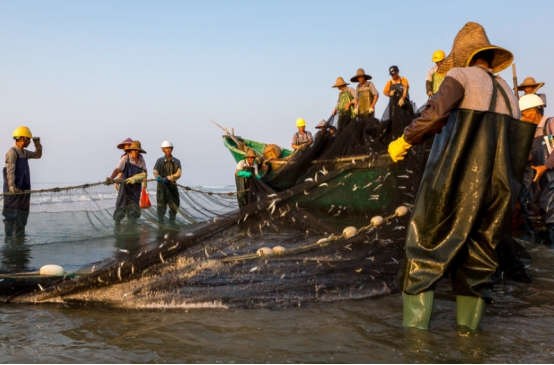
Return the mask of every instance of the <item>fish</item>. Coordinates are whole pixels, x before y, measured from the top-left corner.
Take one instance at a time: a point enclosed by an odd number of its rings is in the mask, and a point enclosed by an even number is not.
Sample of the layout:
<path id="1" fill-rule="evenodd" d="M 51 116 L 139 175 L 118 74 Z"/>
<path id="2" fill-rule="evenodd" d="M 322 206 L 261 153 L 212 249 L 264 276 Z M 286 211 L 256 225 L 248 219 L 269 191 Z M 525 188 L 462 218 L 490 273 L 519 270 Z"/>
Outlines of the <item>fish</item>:
<path id="1" fill-rule="evenodd" d="M 221 250 L 218 250 L 218 252 L 219 252 L 225 256 L 225 257 L 229 256 Z"/>
<path id="2" fill-rule="evenodd" d="M 354 159 L 352 159 L 352 164 L 354 164 L 355 166 L 356 163 Z"/>
<path id="3" fill-rule="evenodd" d="M 325 176 L 328 172 L 325 168 L 325 166 L 323 166 L 322 172 Z"/>
<path id="4" fill-rule="evenodd" d="M 272 194 L 267 196 L 267 198 L 270 198 L 277 197 L 277 194 L 275 193 Z"/>
<path id="5" fill-rule="evenodd" d="M 382 181 L 384 182 L 384 179 L 385 181 L 387 177 L 390 176 L 390 173 L 387 173 L 383 179 Z"/>
<path id="6" fill-rule="evenodd" d="M 164 246 L 164 243 L 163 243 L 158 247 L 161 248 Z"/>
<path id="7" fill-rule="evenodd" d="M 413 174 L 413 171 L 406 169 L 406 170 L 409 174 Z"/>
<path id="8" fill-rule="evenodd" d="M 407 228 L 404 226 L 398 226 L 396 227 L 395 227 L 391 230 L 401 230 Z"/>
<path id="9" fill-rule="evenodd" d="M 159 254 L 160 259 L 163 264 L 165 264 L 165 262 L 163 258 L 161 251 Z"/>
<path id="10" fill-rule="evenodd" d="M 371 168 L 371 164 L 372 166 L 371 161 L 368 165 L 368 168 Z"/>
<path id="11" fill-rule="evenodd" d="M 165 234 L 164 237 L 164 239 L 168 239 L 169 238 L 169 234 Z M 215 219 L 214 220 L 215 222 Z"/>
<path id="12" fill-rule="evenodd" d="M 41 291 L 44 291 L 44 289 L 39 283 L 38 285 Z"/>
<path id="13" fill-rule="evenodd" d="M 259 227 L 260 233 L 263 234 L 262 230 L 262 226 L 260 222 Z"/>
<path id="14" fill-rule="evenodd" d="M 208 249 L 208 247 L 206 246 L 204 251 L 206 256 L 208 257 L 206 258 L 209 258 Z"/>
<path id="15" fill-rule="evenodd" d="M 372 190 L 375 191 L 381 187 L 382 187 L 383 184 L 380 184 L 375 188 Z"/>
<path id="16" fill-rule="evenodd" d="M 340 215 L 341 211 L 340 210 L 334 215 L 335 217 Z"/>
<path id="17" fill-rule="evenodd" d="M 354 186 L 352 190 L 352 191 L 356 191 L 358 188 L 358 187 L 355 183 Z"/>
<path id="18" fill-rule="evenodd" d="M 376 197 L 373 197 L 368 199 L 370 201 L 374 200 L 378 200 L 380 198 Z"/>
<path id="19" fill-rule="evenodd" d="M 351 176 L 353 174 L 351 173 L 350 173 L 345 176 L 344 177 L 345 179 Z"/>
<path id="20" fill-rule="evenodd" d="M 391 257 L 393 261 L 397 264 L 398 264 L 398 261 L 393 257 Z"/>
<path id="21" fill-rule="evenodd" d="M 406 189 L 406 187 L 404 186 L 399 186 L 396 188 L 401 189 Z"/>
<path id="22" fill-rule="evenodd" d="M 280 278 L 280 279 L 284 279 L 286 275 L 284 274 L 282 274 Z"/>
<path id="23" fill-rule="evenodd" d="M 317 183 L 318 182 L 317 179 L 317 171 L 314 177 L 314 181 Z"/>
<path id="24" fill-rule="evenodd" d="M 91 273 L 94 272 L 94 271 L 96 267 L 96 265 L 94 265 L 91 269 Z"/>
<path id="25" fill-rule="evenodd" d="M 358 273 L 359 273 L 364 269 L 360 268 L 355 270 L 357 274 Z"/>
<path id="26" fill-rule="evenodd" d="M 369 183 L 365 186 L 362 188 L 365 189 L 369 187 L 374 183 L 372 182 Z"/>
<path id="27" fill-rule="evenodd" d="M 120 281 L 122 281 L 121 272 L 121 265 L 118 269 L 118 277 Z M 161 256 L 161 253 L 160 254 Z"/>
<path id="28" fill-rule="evenodd" d="M 346 185 L 342 182 L 340 182 L 336 185 L 339 186 L 343 186 Z"/>
<path id="29" fill-rule="evenodd" d="M 333 210 L 335 206 L 333 204 L 327 213 L 329 213 Z"/>
<path id="30" fill-rule="evenodd" d="M 406 179 L 410 178 L 409 177 L 408 175 L 400 175 L 398 176 L 397 177 L 397 178 Z"/>
<path id="31" fill-rule="evenodd" d="M 349 250 L 352 251 L 351 244 L 347 245 L 343 247 Z"/>
<path id="32" fill-rule="evenodd" d="M 305 179 L 305 182 L 313 182 L 314 181 L 313 178 L 309 178 Z"/>
<path id="33" fill-rule="evenodd" d="M 407 193 L 402 193 L 408 196 L 413 198 L 415 196 L 413 194 Z"/>
<path id="34" fill-rule="evenodd" d="M 250 268 L 249 272 L 253 272 L 259 269 L 257 268 L 259 267 L 255 267 L 251 269 Z"/>
<path id="35" fill-rule="evenodd" d="M 125 253 L 129 253 L 129 251 L 125 249 L 119 249 L 118 251 Z"/>
<path id="36" fill-rule="evenodd" d="M 247 213 L 244 218 L 243 222 L 245 222 L 247 219 L 249 214 Z"/>
<path id="37" fill-rule="evenodd" d="M 326 187 L 329 185 L 327 183 L 323 183 L 318 186 L 320 187 Z"/>
<path id="38" fill-rule="evenodd" d="M 372 257 L 367 257 L 366 260 L 374 261 L 375 257 L 374 259 L 374 256 L 370 256 Z"/>

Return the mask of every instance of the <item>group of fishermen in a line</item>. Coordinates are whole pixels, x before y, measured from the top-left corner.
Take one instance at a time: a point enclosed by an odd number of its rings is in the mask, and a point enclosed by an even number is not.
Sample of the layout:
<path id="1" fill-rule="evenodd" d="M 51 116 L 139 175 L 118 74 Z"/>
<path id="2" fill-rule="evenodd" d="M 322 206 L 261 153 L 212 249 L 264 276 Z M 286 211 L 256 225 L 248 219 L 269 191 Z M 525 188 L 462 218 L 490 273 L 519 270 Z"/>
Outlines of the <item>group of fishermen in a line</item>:
<path id="1" fill-rule="evenodd" d="M 2 214 L 4 218 L 5 240 L 8 241 L 14 238 L 21 238 L 25 236 L 25 229 L 29 215 L 31 194 L 25 192 L 31 190 L 29 159 L 41 159 L 43 150 L 39 137 L 34 137 L 28 127 L 23 126 L 17 128 L 13 133 L 14 145 L 6 152 L 5 165 L 3 171 L 4 191 Z M 146 189 L 147 170 L 146 163 L 142 155 L 147 153 L 143 150 L 140 142 L 128 138 L 117 145 L 117 149 L 125 151 L 110 177 L 105 180 L 109 183 L 114 183 L 118 193 L 114 215 L 116 231 L 120 229 L 120 223 L 126 216 L 132 224 L 141 216 L 140 199 L 142 189 Z M 162 143 L 161 148 L 164 156 L 158 159 L 154 167 L 153 174 L 157 182 L 157 214 L 159 223 L 164 224 L 166 211 L 169 207 L 169 225 L 173 227 L 176 223 L 176 217 L 180 204 L 180 198 L 176 182 L 181 176 L 182 169 L 180 161 L 172 155 L 173 144 L 167 140 Z M 32 140 L 35 146 L 35 151 L 26 150 Z"/>

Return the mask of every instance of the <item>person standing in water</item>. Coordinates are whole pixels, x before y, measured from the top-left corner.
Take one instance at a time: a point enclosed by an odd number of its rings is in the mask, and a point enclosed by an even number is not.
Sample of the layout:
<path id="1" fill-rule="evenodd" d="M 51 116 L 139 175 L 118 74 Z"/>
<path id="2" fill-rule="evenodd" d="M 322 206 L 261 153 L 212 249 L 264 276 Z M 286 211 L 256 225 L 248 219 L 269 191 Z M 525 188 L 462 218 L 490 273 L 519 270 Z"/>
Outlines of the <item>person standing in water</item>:
<path id="1" fill-rule="evenodd" d="M 14 237 L 21 237 L 25 236 L 25 229 L 29 214 L 31 194 L 20 194 L 31 189 L 30 169 L 28 159 L 41 159 L 43 150 L 39 137 L 33 137 L 29 127 L 21 126 L 16 129 L 12 136 L 15 141 L 14 145 L 10 148 L 6 154 L 3 175 L 4 182 L 3 189 L 4 194 L 8 193 L 14 195 L 5 195 L 4 198 L 2 214 L 4 218 L 5 236 L 6 241 L 10 240 Z M 35 146 L 35 151 L 30 151 L 25 148 L 29 146 L 32 139 Z"/>
<path id="2" fill-rule="evenodd" d="M 164 224 L 164 217 L 169 205 L 169 224 L 173 227 L 176 223 L 176 215 L 180 205 L 180 199 L 177 185 L 175 185 L 176 181 L 181 177 L 181 162 L 171 155 L 174 147 L 171 142 L 166 140 L 161 145 L 162 152 L 164 153 L 164 157 L 159 158 L 156 162 L 153 172 L 153 174 L 157 182 L 157 211 L 158 219 L 160 224 Z"/>
<path id="3" fill-rule="evenodd" d="M 140 141 L 133 141 L 129 147 L 124 150 L 129 153 L 121 157 L 120 161 L 110 177 L 106 179 L 111 182 L 121 173 L 125 183 L 120 186 L 116 203 L 116 209 L 113 216 L 116 226 L 116 230 L 119 230 L 121 221 L 127 214 L 130 220 L 133 224 L 141 215 L 141 210 L 139 205 L 141 190 L 141 182 L 147 178 L 147 170 L 145 161 L 141 154 L 147 154 L 141 147 Z M 144 181 L 144 188 L 146 188 L 146 181 Z"/>

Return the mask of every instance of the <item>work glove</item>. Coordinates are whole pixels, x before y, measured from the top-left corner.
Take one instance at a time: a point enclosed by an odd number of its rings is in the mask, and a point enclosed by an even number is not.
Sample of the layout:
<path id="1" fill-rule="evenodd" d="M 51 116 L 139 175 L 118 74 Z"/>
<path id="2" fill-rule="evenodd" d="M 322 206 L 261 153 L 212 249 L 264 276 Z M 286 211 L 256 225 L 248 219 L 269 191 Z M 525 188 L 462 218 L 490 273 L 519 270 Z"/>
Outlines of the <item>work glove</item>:
<path id="1" fill-rule="evenodd" d="M 14 186 L 9 186 L 9 193 L 18 193 L 22 191 L 20 190 Z"/>
<path id="2" fill-rule="evenodd" d="M 434 95 L 432 91 L 431 90 L 427 92 L 427 94 L 429 97 L 430 98 Z"/>
<path id="3" fill-rule="evenodd" d="M 258 180 L 260 180 L 261 179 L 260 175 L 255 175 Z"/>
<path id="4" fill-rule="evenodd" d="M 407 151 L 413 145 L 411 145 L 405 141 L 404 136 L 403 134 L 401 137 L 394 141 L 390 143 L 388 148 L 388 152 L 391 158 L 394 162 L 397 162 L 404 159 L 403 155 L 406 155 Z"/>
<path id="5" fill-rule="evenodd" d="M 135 175 L 126 179 L 125 182 L 128 184 L 134 184 L 138 182 L 140 182 L 146 178 L 147 174 L 144 172 L 143 172 Z"/>
<path id="6" fill-rule="evenodd" d="M 165 184 L 169 184 L 171 183 L 171 179 L 170 181 L 166 176 L 163 180 L 163 183 Z"/>
<path id="7" fill-rule="evenodd" d="M 392 97 L 393 97 L 393 96 L 395 92 L 394 90 L 390 90 L 389 92 L 389 96 Z"/>
<path id="8" fill-rule="evenodd" d="M 247 171 L 239 171 L 237 174 L 238 177 L 248 178 L 251 177 L 252 173 Z"/>
<path id="9" fill-rule="evenodd" d="M 113 185 L 115 186 L 114 187 L 117 192 L 119 189 L 119 184 L 117 183 Z"/>
<path id="10" fill-rule="evenodd" d="M 368 110 L 368 113 L 371 114 L 374 112 L 374 108 L 372 107 L 371 106 Z"/>
<path id="11" fill-rule="evenodd" d="M 125 181 L 126 184 L 135 184 L 137 182 L 135 178 L 133 177 L 129 177 L 131 178 L 127 178 Z"/>
<path id="12" fill-rule="evenodd" d="M 163 183 L 164 181 L 164 180 L 161 176 L 157 176 L 159 177 L 156 177 L 156 181 L 159 183 Z"/>
<path id="13" fill-rule="evenodd" d="M 404 98 L 400 98 L 398 104 L 398 106 L 402 107 L 405 103 L 405 99 Z"/>

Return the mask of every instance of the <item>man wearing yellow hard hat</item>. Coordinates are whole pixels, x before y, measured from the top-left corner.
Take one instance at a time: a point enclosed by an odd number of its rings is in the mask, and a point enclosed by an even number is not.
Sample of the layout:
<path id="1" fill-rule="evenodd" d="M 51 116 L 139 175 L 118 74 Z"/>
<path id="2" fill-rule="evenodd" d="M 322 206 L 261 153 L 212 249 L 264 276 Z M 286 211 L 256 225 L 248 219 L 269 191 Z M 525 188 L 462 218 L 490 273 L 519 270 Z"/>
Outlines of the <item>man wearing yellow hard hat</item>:
<path id="1" fill-rule="evenodd" d="M 297 118 L 296 125 L 299 131 L 293 135 L 292 140 L 292 148 L 297 151 L 301 146 L 306 145 L 310 146 L 313 142 L 313 138 L 311 133 L 305 130 L 306 123 L 303 118 Z"/>
<path id="2" fill-rule="evenodd" d="M 435 66 L 431 67 L 428 71 L 426 79 L 426 91 L 428 96 L 431 97 L 435 94 L 438 89 L 438 86 L 440 86 L 440 82 L 434 87 L 435 84 L 437 84 L 437 80 L 436 73 L 438 69 L 443 62 L 445 58 L 445 54 L 443 50 L 438 50 L 433 53 L 432 60 L 435 64 Z"/>
<path id="3" fill-rule="evenodd" d="M 5 232 L 5 241 L 11 240 L 14 237 L 23 237 L 25 234 L 25 228 L 29 214 L 30 200 L 30 194 L 20 194 L 31 189 L 30 174 L 28 159 L 40 159 L 42 155 L 42 146 L 38 137 L 33 137 L 29 127 L 22 126 L 17 128 L 13 133 L 13 137 L 15 144 L 6 152 L 5 167 L 3 171 L 4 183 L 3 192 L 14 195 L 4 195 L 4 204 L 2 214 L 4 218 Z M 35 147 L 35 151 L 30 151 L 26 149 L 29 145 L 32 138 Z"/>

